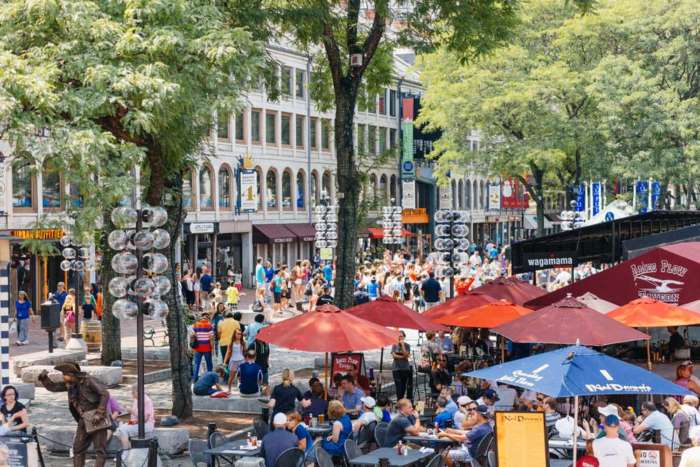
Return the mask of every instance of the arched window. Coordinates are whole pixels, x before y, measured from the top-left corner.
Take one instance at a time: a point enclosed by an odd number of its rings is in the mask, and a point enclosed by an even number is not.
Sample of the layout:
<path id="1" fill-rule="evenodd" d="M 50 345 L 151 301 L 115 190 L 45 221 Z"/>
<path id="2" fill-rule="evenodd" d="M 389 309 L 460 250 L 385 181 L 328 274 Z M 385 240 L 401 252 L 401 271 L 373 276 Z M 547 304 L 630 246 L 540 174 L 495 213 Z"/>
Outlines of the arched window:
<path id="1" fill-rule="evenodd" d="M 465 188 L 465 209 L 470 210 L 472 209 L 472 207 L 471 200 L 472 200 L 471 193 L 471 181 L 467 179 L 466 181 Z"/>
<path id="2" fill-rule="evenodd" d="M 330 199 L 331 195 L 331 175 L 330 171 L 327 171 L 323 173 L 322 180 L 322 196 L 327 197 L 325 198 Z"/>
<path id="3" fill-rule="evenodd" d="M 397 193 L 397 179 L 395 175 L 391 175 L 390 180 L 389 188 L 390 192 L 390 198 L 392 198 L 396 200 L 398 198 Z"/>
<path id="4" fill-rule="evenodd" d="M 231 172 L 228 165 L 223 165 L 219 168 L 218 183 L 218 203 L 220 208 L 231 208 L 233 204 L 232 201 L 233 196 L 232 177 Z"/>
<path id="5" fill-rule="evenodd" d="M 451 201 L 452 209 L 456 209 L 457 207 L 457 184 L 455 180 L 451 180 Z"/>
<path id="6" fill-rule="evenodd" d="M 19 161 L 13 164 L 12 171 L 13 199 L 13 208 L 31 210 L 35 209 L 35 181 L 30 164 L 25 161 Z"/>
<path id="7" fill-rule="evenodd" d="M 52 165 L 51 161 L 47 161 L 43 166 L 42 177 L 42 204 L 44 209 L 55 210 L 62 208 L 63 194 L 60 171 Z"/>
<path id="8" fill-rule="evenodd" d="M 279 205 L 278 200 L 277 179 L 277 175 L 274 169 L 269 169 L 266 176 L 266 189 L 265 191 L 267 206 L 268 209 L 278 209 Z"/>
<path id="9" fill-rule="evenodd" d="M 183 179 L 182 191 L 183 189 L 182 197 L 182 201 L 184 209 L 191 209 L 193 206 L 193 174 L 190 172 L 185 175 Z"/>
<path id="10" fill-rule="evenodd" d="M 369 191 L 369 195 L 368 198 L 370 202 L 374 203 L 378 201 L 378 187 L 377 178 L 375 174 L 371 174 L 370 177 Z"/>
<path id="11" fill-rule="evenodd" d="M 295 186 L 296 194 L 296 208 L 302 211 L 305 207 L 305 175 L 303 170 L 298 170 L 296 177 L 296 188 Z"/>
<path id="12" fill-rule="evenodd" d="M 388 196 L 387 178 L 386 175 L 381 175 L 380 179 L 379 180 L 379 190 L 380 202 L 386 205 L 389 202 L 387 198 Z"/>
<path id="13" fill-rule="evenodd" d="M 213 208 L 213 172 L 210 166 L 204 166 L 200 169 L 199 176 L 199 203 L 200 209 L 209 210 Z"/>
<path id="14" fill-rule="evenodd" d="M 290 169 L 286 169 L 282 175 L 282 208 L 285 210 L 293 210 L 292 197 L 292 175 Z"/>
<path id="15" fill-rule="evenodd" d="M 480 208 L 483 209 L 485 208 L 485 191 L 484 182 L 482 179 L 479 183 L 480 188 L 479 193 L 479 200 Z"/>
<path id="16" fill-rule="evenodd" d="M 459 180 L 458 185 L 458 209 L 464 209 L 463 191 L 464 187 L 463 180 Z"/>
<path id="17" fill-rule="evenodd" d="M 475 209 L 479 209 L 478 200 L 478 189 L 477 182 L 475 179 L 472 183 L 472 190 L 473 208 Z"/>
<path id="18" fill-rule="evenodd" d="M 311 188 L 310 198 L 313 206 L 319 203 L 318 177 L 317 172 L 314 170 L 311 174 L 311 183 L 310 181 Z"/>

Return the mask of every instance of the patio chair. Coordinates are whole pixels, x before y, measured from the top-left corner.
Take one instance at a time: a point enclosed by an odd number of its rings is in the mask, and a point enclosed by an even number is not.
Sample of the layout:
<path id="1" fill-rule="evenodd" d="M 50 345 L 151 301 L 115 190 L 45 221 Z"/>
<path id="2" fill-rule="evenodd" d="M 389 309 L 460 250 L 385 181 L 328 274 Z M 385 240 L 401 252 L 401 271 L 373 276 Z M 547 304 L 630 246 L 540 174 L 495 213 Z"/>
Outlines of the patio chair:
<path id="1" fill-rule="evenodd" d="M 389 428 L 389 424 L 385 422 L 379 422 L 375 428 L 374 433 L 374 438 L 377 445 L 381 447 L 385 447 L 386 437 Z"/>
<path id="2" fill-rule="evenodd" d="M 208 449 L 207 442 L 208 441 L 196 439 L 190 439 L 188 445 L 188 449 L 191 461 L 194 467 L 196 467 L 201 464 L 209 465 L 209 461 L 208 457 L 204 451 Z"/>
<path id="3" fill-rule="evenodd" d="M 352 459 L 354 459 L 363 455 L 363 452 L 359 449 L 358 444 L 355 440 L 347 439 L 344 444 L 344 447 L 346 455 L 346 460 L 348 465 L 350 465 Z"/>
<path id="4" fill-rule="evenodd" d="M 315 451 L 316 462 L 319 467 L 334 467 L 334 464 L 331 455 L 321 447 L 320 443 L 314 446 Z"/>
<path id="5" fill-rule="evenodd" d="M 358 448 L 364 452 L 370 449 L 371 444 L 374 442 L 374 431 L 378 422 L 372 422 L 367 425 L 363 425 L 358 432 L 356 439 L 357 441 Z"/>
<path id="6" fill-rule="evenodd" d="M 297 448 L 291 448 L 286 450 L 279 454 L 275 461 L 275 467 L 302 467 L 304 460 L 304 453 L 301 449 Z"/>
<path id="7" fill-rule="evenodd" d="M 427 467 L 441 467 L 443 464 L 443 460 L 441 455 L 439 454 L 435 454 L 437 455 L 433 456 L 426 466 Z"/>
<path id="8" fill-rule="evenodd" d="M 228 441 L 227 440 L 224 434 L 220 432 L 212 432 L 209 438 L 209 444 L 211 448 L 215 448 L 220 446 L 226 443 Z"/>
<path id="9" fill-rule="evenodd" d="M 485 435 L 479 443 L 475 451 L 475 455 L 471 462 L 473 467 L 488 467 L 488 452 L 494 449 L 495 445 L 495 438 L 493 433 L 488 433 L 490 434 Z"/>

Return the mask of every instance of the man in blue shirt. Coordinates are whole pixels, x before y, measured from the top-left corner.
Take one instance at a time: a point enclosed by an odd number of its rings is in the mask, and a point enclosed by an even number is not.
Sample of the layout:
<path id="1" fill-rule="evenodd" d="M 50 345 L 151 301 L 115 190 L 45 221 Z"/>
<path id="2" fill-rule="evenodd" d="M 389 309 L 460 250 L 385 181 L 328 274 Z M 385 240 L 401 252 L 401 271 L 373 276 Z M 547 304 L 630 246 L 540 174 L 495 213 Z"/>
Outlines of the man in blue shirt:
<path id="1" fill-rule="evenodd" d="M 361 400 L 365 394 L 361 389 L 355 386 L 355 381 L 351 375 L 344 375 L 341 382 L 341 400 L 346 410 L 350 416 L 357 416 L 362 406 L 362 402 Z"/>
<path id="2" fill-rule="evenodd" d="M 19 291 L 15 306 L 17 325 L 17 340 L 16 345 L 25 345 L 29 343 L 28 339 L 29 327 L 29 319 L 31 315 L 33 315 L 32 305 L 27 296 L 26 292 L 22 291 Z"/>
<path id="3" fill-rule="evenodd" d="M 421 287 L 421 294 L 426 304 L 426 310 L 440 303 L 440 298 L 442 290 L 439 281 L 436 280 L 433 271 L 429 271 L 429 277 L 422 282 Z"/>
<path id="4" fill-rule="evenodd" d="M 447 408 L 448 402 L 446 398 L 442 396 L 438 397 L 436 402 L 437 406 L 437 414 L 434 420 L 435 425 L 436 425 L 441 429 L 445 429 L 451 427 L 453 419 L 452 415 Z"/>
<path id="5" fill-rule="evenodd" d="M 225 380 L 225 369 L 221 366 L 217 366 L 214 371 L 208 371 L 198 378 L 193 387 L 193 392 L 195 395 L 204 396 L 210 395 L 222 390 L 218 382 Z"/>
<path id="6" fill-rule="evenodd" d="M 263 377 L 263 370 L 255 361 L 256 355 L 254 350 L 250 350 L 246 353 L 245 362 L 238 366 L 239 380 L 239 389 L 241 395 L 255 395 L 259 393 L 259 387 L 262 383 Z"/>
<path id="7" fill-rule="evenodd" d="M 286 450 L 292 448 L 297 447 L 298 439 L 294 434 L 286 430 L 287 418 L 285 414 L 280 412 L 276 414 L 273 419 L 273 425 L 274 429 L 263 437 L 262 442 L 262 448 L 261 453 L 265 460 L 267 467 L 274 467 L 277 457 Z"/>
<path id="8" fill-rule="evenodd" d="M 323 271 L 324 279 L 326 283 L 332 286 L 333 282 L 333 272 L 332 263 L 329 261 L 325 263 L 325 264 L 322 271 Z"/>
<path id="9" fill-rule="evenodd" d="M 256 297 L 259 302 L 264 303 L 265 292 L 266 278 L 266 271 L 263 265 L 263 261 L 262 257 L 258 257 L 256 266 L 255 270 L 256 292 Z"/>
<path id="10" fill-rule="evenodd" d="M 494 432 L 489 421 L 489 410 L 486 406 L 480 405 L 473 411 L 474 425 L 470 430 L 458 435 L 451 433 L 446 434 L 445 436 L 456 441 L 460 441 L 464 444 L 457 449 L 450 450 L 444 458 L 445 463 L 448 467 L 452 467 L 456 463 L 462 463 L 469 464 L 476 456 L 479 445 L 486 436 Z"/>
<path id="11" fill-rule="evenodd" d="M 210 294 L 212 290 L 213 278 L 209 273 L 208 269 L 205 265 L 202 269 L 202 273 L 199 280 L 200 282 L 201 292 L 200 297 L 202 304 L 202 306 L 205 311 L 209 311 L 210 306 Z"/>
<path id="12" fill-rule="evenodd" d="M 370 300 L 373 301 L 377 299 L 379 295 L 379 285 L 377 281 L 376 277 L 373 276 L 371 279 L 369 284 L 367 284 L 367 293 L 369 297 Z"/>

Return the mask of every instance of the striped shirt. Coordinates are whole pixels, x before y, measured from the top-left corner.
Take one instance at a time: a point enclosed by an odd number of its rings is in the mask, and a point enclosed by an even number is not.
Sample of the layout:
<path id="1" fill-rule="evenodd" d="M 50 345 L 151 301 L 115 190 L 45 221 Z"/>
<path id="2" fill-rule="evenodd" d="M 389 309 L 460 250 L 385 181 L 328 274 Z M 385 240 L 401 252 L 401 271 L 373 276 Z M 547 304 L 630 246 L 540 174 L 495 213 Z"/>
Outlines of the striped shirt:
<path id="1" fill-rule="evenodd" d="M 194 350 L 197 352 L 211 352 L 211 339 L 213 335 L 213 329 L 211 324 L 207 319 L 202 319 L 194 323 L 193 330 L 195 334 L 197 342 L 197 346 Z"/>

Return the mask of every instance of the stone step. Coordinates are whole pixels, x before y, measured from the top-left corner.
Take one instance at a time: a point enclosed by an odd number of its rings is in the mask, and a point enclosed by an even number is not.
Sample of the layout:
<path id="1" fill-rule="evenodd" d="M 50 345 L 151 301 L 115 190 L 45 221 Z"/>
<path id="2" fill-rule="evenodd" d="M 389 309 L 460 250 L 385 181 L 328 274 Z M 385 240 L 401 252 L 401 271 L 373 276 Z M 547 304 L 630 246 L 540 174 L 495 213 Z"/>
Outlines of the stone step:
<path id="1" fill-rule="evenodd" d="M 86 352 L 78 350 L 55 349 L 52 354 L 47 351 L 35 352 L 19 356 L 13 357 L 13 370 L 17 378 L 21 378 L 23 369 L 29 367 L 42 365 L 47 366 L 54 366 L 60 363 L 71 362 L 78 363 L 86 358 Z"/>
<path id="2" fill-rule="evenodd" d="M 260 415 L 263 407 L 262 403 L 258 401 L 258 398 L 263 396 L 247 397 L 233 396 L 229 398 L 212 398 L 208 396 L 199 396 L 193 395 L 193 410 L 240 413 Z"/>
<path id="3" fill-rule="evenodd" d="M 171 379 L 172 373 L 171 369 L 167 368 L 168 369 L 164 369 L 145 373 L 144 378 L 145 384 L 149 384 L 157 382 L 166 381 Z M 136 384 L 138 379 L 136 374 L 123 374 L 122 379 L 122 384 Z"/>
<path id="4" fill-rule="evenodd" d="M 81 370 L 94 377 L 101 383 L 107 387 L 113 387 L 119 384 L 122 379 L 122 367 L 84 366 Z M 61 372 L 54 370 L 54 366 L 42 365 L 26 367 L 22 369 L 22 381 L 25 383 L 41 384 L 38 380 L 38 376 L 43 370 L 47 370 L 50 380 L 54 382 L 63 382 L 63 377 Z"/>
<path id="5" fill-rule="evenodd" d="M 67 453 L 72 446 L 75 432 L 75 426 L 66 425 L 64 426 L 54 426 L 42 428 L 38 433 L 40 436 L 40 441 L 43 448 L 53 453 Z M 165 428 L 157 427 L 155 430 L 155 435 L 158 440 L 159 453 L 170 456 L 177 455 L 183 452 L 187 449 L 189 438 L 189 431 L 185 428 Z M 108 451 L 117 451 L 122 448 L 119 441 L 116 437 L 112 437 L 108 445 Z M 88 451 L 94 452 L 92 445 Z"/>

